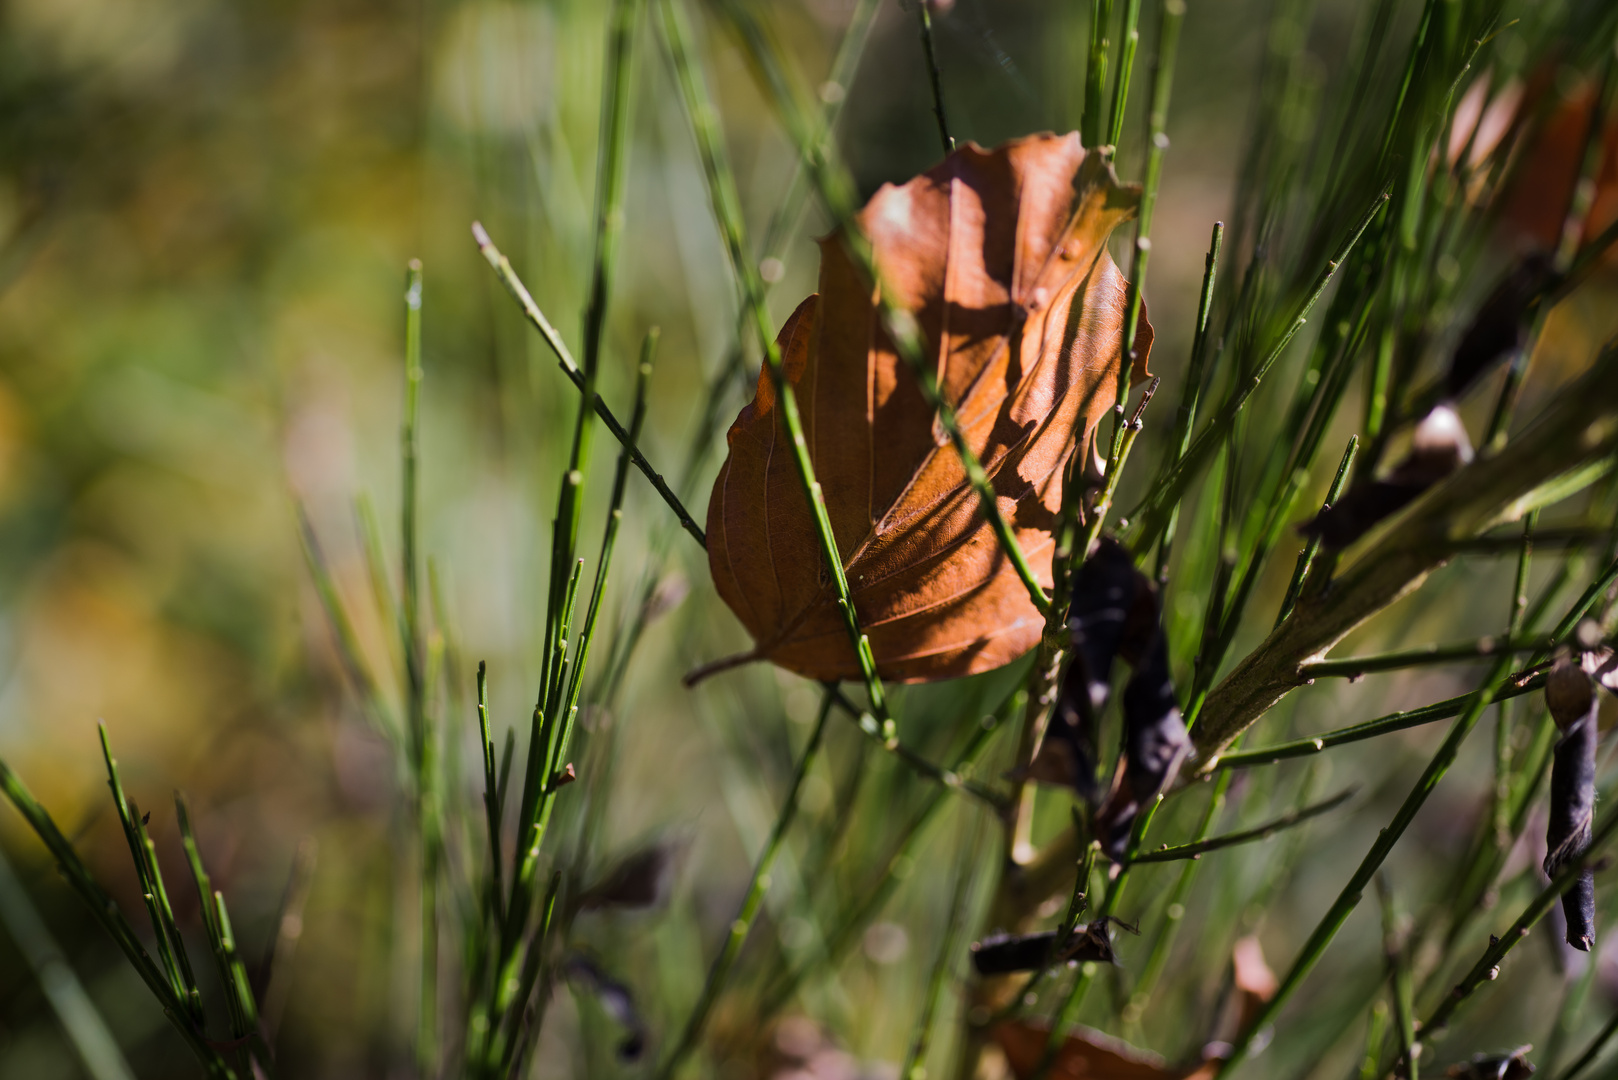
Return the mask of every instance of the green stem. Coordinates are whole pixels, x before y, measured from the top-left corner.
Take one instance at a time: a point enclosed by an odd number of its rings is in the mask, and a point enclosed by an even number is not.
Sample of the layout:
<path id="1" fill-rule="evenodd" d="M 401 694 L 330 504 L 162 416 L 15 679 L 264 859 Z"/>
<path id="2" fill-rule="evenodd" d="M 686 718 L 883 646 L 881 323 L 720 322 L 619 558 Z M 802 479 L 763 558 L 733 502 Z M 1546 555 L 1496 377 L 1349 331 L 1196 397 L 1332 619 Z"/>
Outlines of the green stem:
<path id="1" fill-rule="evenodd" d="M 883 860 L 881 875 L 873 885 L 860 891 L 858 902 L 852 909 L 841 915 L 833 929 L 823 937 L 827 945 L 822 954 L 774 981 L 766 991 L 755 1022 L 762 1025 L 794 998 L 804 983 L 819 966 L 835 964 L 858 939 L 859 935 L 882 908 L 903 876 L 900 868 L 910 864 L 930 822 L 947 805 L 945 788 L 935 787 L 921 806 L 900 831 L 898 841 Z M 964 770 L 976 761 L 998 726 L 977 728 L 949 770 Z"/>
<path id="2" fill-rule="evenodd" d="M 178 997 L 162 969 L 149 956 L 132 928 L 112 900 L 98 884 L 54 821 L 14 772 L 0 759 L 0 790 L 21 814 L 48 849 L 68 883 L 86 904 L 92 916 L 112 938 L 161 1005 L 170 1022 L 212 1077 L 235 1079 L 236 1074 L 214 1048 L 206 1043 L 200 1030 L 188 1019 L 184 1002 Z"/>
<path id="3" fill-rule="evenodd" d="M 853 702 L 833 683 L 826 683 L 825 688 L 833 695 L 835 704 L 851 718 L 859 729 L 887 752 L 893 755 L 918 775 L 976 799 L 996 813 L 1004 813 L 1010 802 L 1003 794 L 979 782 L 962 776 L 953 768 L 939 765 L 908 745 L 894 738 L 885 737 L 880 727 L 870 713 L 861 709 Z"/>
<path id="4" fill-rule="evenodd" d="M 1390 823 L 1383 829 L 1357 869 L 1311 935 L 1275 994 L 1251 1023 L 1237 1037 L 1229 1057 L 1220 1066 L 1216 1079 L 1229 1075 L 1246 1058 L 1255 1033 L 1272 1024 L 1293 993 L 1312 970 L 1363 895 L 1363 891 L 1456 758 L 1461 746 L 1504 684 L 1508 674 L 1507 657 L 1497 660 L 1487 678 L 1430 762 Z M 1551 638 L 1557 642 L 1565 638 L 1594 601 L 1618 576 L 1618 561 L 1614 562 L 1564 617 Z M 1433 1032 L 1453 1007 L 1448 1002 L 1422 1030 Z M 1563 888 L 1573 880 L 1565 871 L 1557 877 Z M 1608 830 L 1618 823 L 1618 814 L 1602 827 Z M 1588 854 L 1573 863 L 1581 868 Z"/>
<path id="5" fill-rule="evenodd" d="M 1374 201 L 1317 277 L 1308 295 L 1259 363 L 1241 382 L 1222 407 L 1187 450 L 1152 486 L 1152 492 L 1131 517 L 1134 522 L 1132 548 L 1146 550 L 1161 530 L 1168 506 L 1182 497 L 1185 489 L 1210 451 L 1220 443 L 1233 425 L 1237 416 L 1298 331 L 1307 321 L 1310 312 L 1372 221 L 1387 203 L 1388 193 L 1385 189 Z"/>
<path id="6" fill-rule="evenodd" d="M 813 514 L 817 541 L 832 582 L 873 712 L 887 740 L 894 736 L 894 723 L 888 711 L 886 696 L 866 637 L 860 628 L 821 487 L 815 475 L 795 394 L 773 334 L 762 280 L 747 251 L 740 203 L 716 112 L 704 77 L 693 61 L 684 10 L 676 0 L 659 0 L 663 35 L 702 160 L 712 208 L 764 354 L 765 365 L 777 393 L 782 420 L 791 446 L 793 463 Z"/>
<path id="7" fill-rule="evenodd" d="M 1164 152 L 1168 146 L 1166 125 L 1178 45 L 1185 9 L 1184 0 L 1163 0 L 1160 38 L 1154 64 L 1154 75 L 1146 135 L 1147 156 L 1127 290 L 1123 334 L 1125 357 L 1119 368 L 1112 441 L 1106 468 L 1107 483 L 1114 489 L 1123 464 L 1126 429 L 1124 414 L 1137 353 L 1136 342 L 1142 306 L 1141 302 L 1151 251 L 1150 235 L 1161 177 Z M 1126 0 L 1125 34 L 1113 110 L 1112 145 L 1118 143 L 1134 53 L 1138 40 L 1137 24 L 1141 0 Z M 1095 519 L 1103 518 L 1105 512 L 1098 507 Z"/>
<path id="8" fill-rule="evenodd" d="M 928 71 L 934 112 L 944 154 L 948 155 L 955 150 L 955 141 L 950 133 L 946 117 L 943 94 L 932 29 L 931 10 L 931 0 L 919 0 L 917 5 L 921 39 Z"/>
<path id="9" fill-rule="evenodd" d="M 697 1047 L 712 1009 L 728 978 L 756 917 L 770 883 L 770 872 L 785 837 L 797 813 L 803 783 L 818 758 L 821 742 L 833 702 L 832 694 L 825 693 L 816 722 L 799 762 L 773 829 L 755 864 L 752 876 L 736 917 L 731 923 L 723 946 L 711 965 L 702 991 L 673 1048 L 656 1073 L 659 1080 L 667 1080 L 675 1076 L 689 1054 Z"/>
<path id="10" fill-rule="evenodd" d="M 1321 540 L 1318 535 L 1309 539 L 1305 546 L 1300 552 L 1280 610 L 1275 623 L 1277 627 L 1290 616 L 1321 548 Z M 1339 499 L 1346 488 L 1358 447 L 1358 436 L 1353 434 L 1350 438 L 1323 505 L 1328 508 Z"/>
<path id="11" fill-rule="evenodd" d="M 1330 909 L 1318 924 L 1272 998 L 1236 1038 L 1231 1053 L 1220 1066 L 1215 1079 L 1227 1076 L 1245 1059 L 1256 1033 L 1273 1024 L 1281 1009 L 1311 971 L 1358 902 L 1389 853 L 1455 759 L 1462 744 L 1492 700 L 1493 692 L 1503 683 L 1506 673 L 1505 661 L 1500 660 L 1461 718 L 1457 721 L 1390 823 L 1380 831 L 1377 839 Z"/>
<path id="12" fill-rule="evenodd" d="M 1079 1009 L 1098 969 L 1097 962 L 1089 961 L 1081 963 L 1078 975 L 1063 1002 L 1052 1025 L 1043 1055 L 1033 1075 L 1033 1080 L 1044 1080 L 1053 1066 L 1057 1052 L 1077 1017 Z M 1105 924 L 1118 910 L 1122 894 L 1131 876 L 1131 864 L 1138 859 L 1138 851 L 1164 797 L 1160 793 L 1138 816 L 1124 855 L 1109 885 L 1099 909 L 1090 921 Z"/>
<path id="13" fill-rule="evenodd" d="M 613 266 L 623 226 L 623 189 L 629 145 L 628 120 L 634 33 L 640 6 L 637 0 L 614 0 L 610 16 L 601 113 L 594 254 L 590 295 L 585 314 L 582 394 L 576 415 L 569 462 L 561 485 L 553 531 L 544 652 L 550 663 L 534 710 L 519 813 L 511 897 L 501 953 L 510 958 L 517 944 L 521 924 L 528 916 L 544 827 L 542 817 L 549 804 L 548 791 L 561 747 L 557 736 L 572 726 L 556 712 L 562 691 L 573 603 L 579 572 L 576 556 L 583 487 L 591 449 L 597 380 Z"/>
<path id="14" fill-rule="evenodd" d="M 1403 1069 L 1394 1073 L 1408 1080 L 1418 1080 L 1419 1044 L 1416 1039 L 1416 1023 L 1414 1013 L 1414 991 L 1408 955 L 1400 942 L 1397 912 L 1393 896 L 1384 873 L 1376 874 L 1376 885 L 1381 903 L 1385 962 L 1392 991 L 1393 1013 L 1399 1037 Z"/>
<path id="15" fill-rule="evenodd" d="M 1121 142 L 1125 111 L 1130 85 L 1133 64 L 1139 41 L 1138 24 L 1141 0 L 1126 0 L 1120 47 L 1119 67 L 1115 77 L 1114 92 L 1110 110 L 1110 122 L 1107 144 L 1116 148 Z M 1164 5 L 1165 23 L 1172 13 L 1176 21 L 1184 15 L 1184 0 L 1169 0 Z M 1172 46 L 1167 45 L 1166 38 L 1160 45 L 1160 56 L 1164 50 L 1172 57 Z"/>
<path id="16" fill-rule="evenodd" d="M 1326 659 L 1306 663 L 1300 666 L 1300 675 L 1307 679 L 1338 677 L 1354 680 L 1365 674 L 1399 670 L 1414 667 L 1517 653 L 1531 653 L 1543 651 L 1550 643 L 1544 636 L 1508 637 L 1503 638 L 1485 637 L 1472 641 L 1446 644 L 1434 644 L 1411 649 L 1353 657 Z"/>
<path id="17" fill-rule="evenodd" d="M 1618 1032 L 1618 1012 L 1615 1012 L 1590 1043 L 1582 1054 L 1561 1073 L 1557 1076 L 1556 1080 L 1575 1080 L 1597 1059 L 1608 1044 Z"/>
<path id="18" fill-rule="evenodd" d="M 479 249 L 503 285 L 518 303 L 527 321 L 538 331 L 557 359 L 560 367 L 579 390 L 585 390 L 585 378 L 564 341 L 541 310 L 505 255 L 496 247 L 481 223 L 473 222 L 472 232 Z M 631 453 L 631 460 L 674 514 L 682 527 L 701 547 L 707 547 L 704 532 L 658 470 L 653 467 L 639 449 Z M 628 429 L 615 416 L 600 395 L 596 394 L 593 399 L 593 411 L 620 444 L 628 443 Z"/>
<path id="19" fill-rule="evenodd" d="M 1164 909 L 1164 924 L 1155 938 L 1140 977 L 1123 1011 L 1123 1023 L 1132 1026 L 1139 1023 L 1167 963 L 1172 943 L 1184 917 L 1186 902 L 1195 879 L 1198 861 L 1188 861 L 1182 870 Z M 1196 832 L 1198 842 L 1206 839 L 1223 808 L 1233 775 L 1226 771 L 1215 778 L 1212 793 Z"/>
<path id="20" fill-rule="evenodd" d="M 489 892 L 488 901 L 493 926 L 500 926 L 504 921 L 504 894 L 502 866 L 503 860 L 500 844 L 502 832 L 502 817 L 499 796 L 496 751 L 490 733 L 486 663 L 480 660 L 476 674 L 477 714 L 484 769 L 484 804 L 489 847 Z"/>
<path id="21" fill-rule="evenodd" d="M 1225 225 L 1217 220 L 1213 226 L 1200 290 L 1194 335 L 1179 407 L 1176 414 L 1174 430 L 1160 474 L 1176 466 L 1189 448 L 1200 398 L 1208 356 L 1208 330 Z M 1177 526 L 1180 500 L 1176 499 L 1169 507 L 1158 550 L 1155 577 L 1161 587 L 1166 584 L 1170 556 Z"/>
<path id="22" fill-rule="evenodd" d="M 966 846 L 967 860 L 957 868 L 955 888 L 946 930 L 940 945 L 928 982 L 922 1014 L 918 1021 L 914 1038 L 899 1073 L 900 1080 L 925 1080 L 927 1074 L 926 1061 L 936 1021 L 947 989 L 952 981 L 968 930 L 971 886 L 975 879 L 973 855 L 978 845 L 969 841 Z"/>
<path id="23" fill-rule="evenodd" d="M 1618 827 L 1618 812 L 1609 815 L 1594 829 L 1587 850 L 1563 866 L 1504 933 L 1491 939 L 1492 943 L 1452 991 L 1434 1011 L 1421 1030 L 1435 1035 L 1444 1029 L 1460 1005 L 1483 984 L 1497 979 L 1499 966 L 1504 958 L 1573 883 L 1596 856 L 1600 848 Z"/>
<path id="24" fill-rule="evenodd" d="M 112 754 L 105 723 L 98 723 L 98 732 L 113 801 L 123 829 L 152 928 L 160 959 L 174 997 L 185 1004 L 186 1010 L 193 1023 L 201 1023 L 200 1000 L 188 961 L 181 967 L 184 949 L 174 925 L 172 912 L 154 860 L 150 855 L 135 808 L 126 798 L 116 761 Z"/>
<path id="25" fill-rule="evenodd" d="M 440 823 L 437 800 L 435 740 L 427 714 L 425 646 L 420 616 L 419 497 L 418 446 L 420 391 L 423 374 L 421 355 L 422 266 L 419 260 L 410 260 L 406 282 L 405 404 L 401 429 L 401 519 L 402 595 L 400 633 L 406 679 L 407 731 L 410 743 L 420 867 L 420 979 L 415 1051 L 418 1069 L 429 1075 L 435 1071 L 438 1048 L 438 892 Z"/>
<path id="26" fill-rule="evenodd" d="M 1081 139 L 1086 147 L 1100 147 L 1104 130 L 1110 126 L 1102 116 L 1107 104 L 1104 100 L 1107 81 L 1107 56 L 1111 46 L 1108 35 L 1112 14 L 1112 0 L 1092 0 L 1090 38 L 1084 100 L 1081 121 Z"/>

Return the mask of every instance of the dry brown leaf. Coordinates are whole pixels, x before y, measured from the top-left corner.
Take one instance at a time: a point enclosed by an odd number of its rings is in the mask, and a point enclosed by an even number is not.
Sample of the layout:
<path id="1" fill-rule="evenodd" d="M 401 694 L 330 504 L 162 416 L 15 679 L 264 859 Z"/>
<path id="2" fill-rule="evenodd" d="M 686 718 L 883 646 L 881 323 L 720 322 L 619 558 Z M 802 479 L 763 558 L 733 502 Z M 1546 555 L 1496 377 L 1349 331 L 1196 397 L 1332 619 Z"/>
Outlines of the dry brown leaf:
<path id="1" fill-rule="evenodd" d="M 1047 1074 L 1050 1080 L 1209 1080 L 1217 1070 L 1217 1062 L 1210 1061 L 1187 1069 L 1168 1068 L 1159 1056 L 1135 1049 L 1122 1041 L 1085 1027 L 1077 1027 L 1063 1042 Z M 1028 1080 L 1037 1073 L 1049 1036 L 1049 1029 L 1039 1024 L 1024 1022 L 1008 1022 L 995 1027 L 993 1037 L 1005 1055 L 1012 1074 L 1020 1080 Z"/>
<path id="2" fill-rule="evenodd" d="M 1063 467 L 1075 442 L 1086 448 L 1097 423 L 1115 403 L 1127 284 L 1104 248 L 1114 227 L 1135 213 L 1139 189 L 1119 185 L 1108 163 L 1069 136 L 1035 135 L 987 151 L 970 144 L 903 186 L 884 186 L 858 215 L 893 303 L 916 316 L 942 389 L 993 483 L 999 504 L 1040 580 L 1048 584 Z M 912 375 L 880 326 L 875 292 L 835 236 L 821 241 L 820 293 L 805 300 L 783 326 L 778 341 L 859 616 L 883 678 L 904 681 L 948 678 L 995 668 L 1028 651 L 1038 640 L 1044 622 L 989 527 L 959 459 Z M 767 372 L 728 433 L 729 456 L 716 481 L 708 512 L 709 557 L 717 590 L 756 640 L 750 659 L 767 659 L 813 679 L 858 679 L 859 669 L 816 538 L 812 514 L 799 482 Z M 1142 313 L 1137 372 L 1143 375 L 1152 332 Z"/>

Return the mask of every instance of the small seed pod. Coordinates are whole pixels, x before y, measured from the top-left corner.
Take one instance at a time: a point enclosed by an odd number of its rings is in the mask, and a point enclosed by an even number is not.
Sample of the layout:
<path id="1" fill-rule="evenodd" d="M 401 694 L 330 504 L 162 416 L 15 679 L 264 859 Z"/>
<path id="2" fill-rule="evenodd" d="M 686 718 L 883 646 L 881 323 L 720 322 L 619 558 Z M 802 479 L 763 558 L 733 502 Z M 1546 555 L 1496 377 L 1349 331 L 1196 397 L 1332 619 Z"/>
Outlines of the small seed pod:
<path id="1" fill-rule="evenodd" d="M 1098 754 L 1096 743 L 1097 718 L 1110 696 L 1110 673 L 1115 657 L 1137 663 L 1141 645 L 1155 629 L 1156 607 L 1149 581 L 1136 569 L 1127 551 L 1114 540 L 1104 537 L 1076 573 L 1068 620 L 1071 657 L 1046 737 L 1028 773 L 1033 779 L 1071 786 L 1086 802 L 1096 802 L 1100 795 L 1096 781 Z"/>
<path id="2" fill-rule="evenodd" d="M 1122 855 L 1137 814 L 1156 794 L 1173 781 L 1190 747 L 1171 682 L 1167 649 L 1154 587 L 1119 542 L 1104 537 L 1076 574 L 1069 618 L 1072 657 L 1045 740 L 1028 771 L 1031 778 L 1068 784 L 1092 805 L 1103 802 L 1096 825 L 1106 851 L 1115 858 Z M 1110 792 L 1102 801 L 1095 776 L 1098 754 L 1096 745 L 1097 717 L 1110 696 L 1110 671 L 1115 659 L 1122 659 L 1135 670 L 1123 693 L 1124 747 Z"/>
<path id="3" fill-rule="evenodd" d="M 608 974 L 595 962 L 581 953 L 572 953 L 562 964 L 562 973 L 575 988 L 593 994 L 605 1012 L 626 1031 L 617 1048 L 617 1055 L 621 1061 L 628 1062 L 639 1060 L 645 1050 L 647 1030 L 629 988 Z"/>
<path id="4" fill-rule="evenodd" d="M 1476 1054 L 1469 1061 L 1450 1066 L 1444 1074 L 1453 1080 L 1524 1080 L 1534 1074 L 1535 1068 L 1526 1058 L 1532 1047 L 1524 1045 L 1506 1054 Z"/>
<path id="5" fill-rule="evenodd" d="M 1551 716 L 1563 734 L 1555 747 L 1550 786 L 1550 816 L 1547 834 L 1547 854 L 1542 869 L 1553 878 L 1564 865 L 1582 855 L 1589 847 L 1594 810 L 1597 731 L 1597 709 L 1592 682 L 1576 662 L 1562 658 L 1551 670 L 1546 680 L 1545 697 Z M 1586 868 L 1562 898 L 1569 944 L 1582 951 L 1589 951 L 1594 941 L 1594 869 Z"/>
<path id="6" fill-rule="evenodd" d="M 1527 256 L 1515 266 L 1480 305 L 1472 321 L 1455 347 L 1445 381 L 1447 396 L 1452 399 L 1459 397 L 1481 376 L 1522 347 L 1527 327 L 1555 276 L 1551 259 L 1545 252 L 1536 252 Z"/>
<path id="7" fill-rule="evenodd" d="M 577 906 L 583 910 L 610 908 L 643 909 L 662 905 L 670 894 L 684 845 L 678 839 L 665 837 L 631 853 L 612 866 L 580 895 Z"/>
<path id="8" fill-rule="evenodd" d="M 1138 813 L 1161 791 L 1172 784 L 1190 749 L 1190 740 L 1178 708 L 1168 666 L 1168 655 L 1164 635 L 1156 633 L 1122 696 L 1125 727 L 1124 767 L 1120 778 L 1098 816 L 1098 826 L 1105 851 L 1114 858 L 1122 857 Z"/>
<path id="9" fill-rule="evenodd" d="M 1136 929 L 1115 919 L 1104 917 L 1075 928 L 1066 945 L 1062 946 L 1060 929 L 1020 935 L 1001 934 L 973 943 L 970 948 L 974 969 L 982 976 L 1002 975 L 1033 971 L 1060 963 L 1081 962 L 1117 963 L 1106 927 L 1112 921 L 1134 933 Z"/>
<path id="10" fill-rule="evenodd" d="M 1451 406 L 1441 402 L 1414 430 L 1410 452 L 1386 478 L 1355 484 L 1341 498 L 1298 529 L 1302 534 L 1320 538 L 1324 547 L 1333 551 L 1348 546 L 1376 525 L 1416 499 L 1420 494 L 1473 459 L 1473 450 L 1463 424 Z"/>

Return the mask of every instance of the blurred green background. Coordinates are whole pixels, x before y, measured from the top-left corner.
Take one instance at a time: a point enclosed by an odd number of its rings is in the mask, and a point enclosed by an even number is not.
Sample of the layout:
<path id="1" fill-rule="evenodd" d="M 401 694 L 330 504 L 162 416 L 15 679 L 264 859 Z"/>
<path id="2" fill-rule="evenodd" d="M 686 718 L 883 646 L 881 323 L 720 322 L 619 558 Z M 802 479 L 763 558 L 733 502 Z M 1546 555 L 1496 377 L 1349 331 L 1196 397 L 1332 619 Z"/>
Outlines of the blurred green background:
<path id="1" fill-rule="evenodd" d="M 475 806 L 477 758 L 469 666 L 488 660 L 498 725 L 523 724 L 536 681 L 549 515 L 575 393 L 489 273 L 467 231 L 483 220 L 563 334 L 576 342 L 589 262 L 605 6 L 592 0 L 280 0 L 5 0 L 0 5 L 0 752 L 29 782 L 129 913 L 140 907 L 96 750 L 95 721 L 106 719 L 131 792 L 147 807 L 165 866 L 180 859 L 168 793 L 184 788 L 249 958 L 267 949 L 296 847 L 312 836 L 319 852 L 279 1039 L 287 1077 L 401 1076 L 415 1000 L 389 942 L 409 914 L 398 906 L 401 838 L 394 763 L 348 694 L 300 550 L 295 505 L 305 505 L 353 609 L 373 612 L 356 498 L 368 497 L 395 560 L 405 262 L 425 262 L 424 530 L 452 630 L 450 727 L 463 747 L 458 793 Z M 751 669 L 684 691 L 677 676 L 745 641 L 708 584 L 705 561 L 635 477 L 608 616 L 620 617 L 646 567 L 680 603 L 653 626 L 614 701 L 618 751 L 601 848 L 610 854 L 667 835 L 684 850 L 668 911 L 582 917 L 576 934 L 638 989 L 657 1038 L 682 1012 L 742 888 L 814 709 L 814 688 L 789 675 Z M 736 302 L 688 132 L 656 41 L 640 36 L 625 239 L 608 334 L 603 393 L 625 415 L 636 344 L 647 326 L 662 326 L 646 453 L 675 475 L 708 379 L 735 346 Z M 1157 371 L 1178 385 L 1211 221 L 1227 212 L 1268 33 L 1268 2 L 1192 3 L 1182 49 L 1149 289 Z M 1070 0 L 957 0 L 936 22 L 953 132 L 984 144 L 1077 123 L 1086 17 Z M 802 999 L 840 1056 L 815 1076 L 879 1075 L 902 1058 L 949 902 L 954 846 L 977 833 L 978 812 L 952 806 L 856 956 Z M 1366 782 L 1369 797 L 1319 827 L 1268 916 L 1251 910 L 1279 844 L 1243 851 L 1199 886 L 1186 957 L 1260 921 L 1273 964 L 1284 965 L 1440 735 L 1421 729 L 1335 756 L 1329 786 Z M 913 13 L 885 0 L 840 121 L 841 143 L 864 191 L 931 166 L 938 152 Z M 195 1068 L 134 975 L 53 874 L 37 843 L 9 809 L 0 812 L 0 842 L 141 1076 L 191 1075 Z M 833 860 L 832 903 L 861 896 L 897 822 L 927 791 L 840 723 L 804 799 L 808 817 L 828 822 L 857 786 L 854 839 Z M 706 42 L 751 227 L 760 236 L 791 180 L 795 161 L 731 43 L 715 34 Z M 1350 641 L 1353 652 L 1466 635 L 1504 620 L 1502 564 L 1458 562 L 1415 600 Z M 0 1077 L 72 1077 L 80 1068 L 12 942 L 0 934 Z M 1480 738 L 1394 858 L 1402 894 L 1419 907 L 1475 821 L 1488 780 Z M 1462 666 L 1303 692 L 1267 724 L 1317 730 L 1464 691 L 1473 675 Z M 899 691 L 908 738 L 941 757 L 1015 675 L 999 672 L 960 686 Z M 1470 1017 L 1500 1047 L 1538 1038 L 1560 998 L 1558 964 L 1540 947 L 1524 950 L 1521 990 L 1482 1003 Z M 1381 974 L 1374 910 L 1359 913 L 1297 1005 L 1322 1012 Z M 767 7 L 809 80 L 824 78 L 852 0 L 784 0 Z M 539 1065 L 544 1075 L 611 1073 L 604 1022 L 561 993 Z M 1580 366 L 1613 322 L 1609 281 L 1559 311 L 1535 373 Z M 1143 1042 L 1173 1055 L 1195 1047 L 1199 1018 L 1220 990 L 1217 960 L 1144 1024 Z M 1332 0 L 1306 18 L 1308 78 L 1329 95 L 1360 5 Z M 779 319 L 814 287 L 813 212 L 796 231 L 771 302 Z M 1254 819 L 1326 777 L 1285 765 L 1242 778 Z M 776 895 L 772 944 L 743 957 L 756 978 L 772 948 L 794 951 L 805 912 Z M 390 629 L 377 617 L 358 630 L 385 671 Z M 712 454 L 693 482 L 699 520 L 719 454 Z M 1168 869 L 1144 876 L 1143 905 L 1167 888 Z M 585 544 L 599 535 L 600 507 L 586 516 Z M 726 424 L 746 396 L 730 385 Z M 1053 797 L 1042 830 L 1067 814 Z"/>

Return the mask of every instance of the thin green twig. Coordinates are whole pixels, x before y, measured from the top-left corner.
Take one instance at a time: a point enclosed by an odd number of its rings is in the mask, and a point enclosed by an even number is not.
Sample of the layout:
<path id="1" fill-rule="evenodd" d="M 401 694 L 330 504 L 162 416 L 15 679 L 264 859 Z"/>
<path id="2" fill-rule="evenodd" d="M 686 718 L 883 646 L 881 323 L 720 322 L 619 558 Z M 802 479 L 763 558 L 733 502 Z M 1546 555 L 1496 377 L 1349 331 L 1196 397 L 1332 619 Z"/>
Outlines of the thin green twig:
<path id="1" fill-rule="evenodd" d="M 1340 677 L 1354 680 L 1366 674 L 1509 654 L 1542 652 L 1552 642 L 1542 634 L 1524 637 L 1484 637 L 1472 641 L 1444 644 L 1434 644 L 1408 649 L 1361 656 L 1324 659 L 1300 665 L 1300 676 L 1306 679 Z"/>
<path id="2" fill-rule="evenodd" d="M 1363 234 L 1388 201 L 1388 191 L 1383 189 L 1317 277 L 1308 295 L 1260 361 L 1243 380 L 1183 455 L 1163 473 L 1139 508 L 1130 515 L 1132 522 L 1132 547 L 1138 551 L 1147 549 L 1161 530 L 1168 506 L 1178 500 L 1209 452 L 1221 442 L 1234 423 L 1237 416 L 1298 331 L 1307 321 L 1309 314 Z"/>
<path id="3" fill-rule="evenodd" d="M 1133 856 L 1130 861 L 1134 865 L 1200 858 L 1206 852 L 1266 839 L 1277 833 L 1301 824 L 1314 817 L 1327 813 L 1351 799 L 1357 792 L 1357 787 L 1350 787 L 1328 798 L 1282 815 L 1252 828 L 1175 846 L 1165 846 L 1155 851 Z"/>
<path id="4" fill-rule="evenodd" d="M 920 34 L 928 71 L 934 112 L 944 154 L 947 155 L 955 150 L 955 141 L 950 133 L 945 110 L 941 80 L 936 55 L 932 26 L 931 12 L 932 0 L 917 0 L 917 6 Z"/>
<path id="5" fill-rule="evenodd" d="M 1234 751 L 1220 755 L 1210 764 L 1209 769 L 1236 769 L 1268 764 L 1291 758 L 1310 756 L 1331 748 L 1418 726 L 1459 715 L 1467 709 L 1477 695 L 1476 691 L 1415 709 L 1396 712 L 1373 720 L 1313 736 L 1245 751 Z M 1497 702 L 1529 693 L 1544 686 L 1543 674 L 1526 671 L 1507 679 L 1505 685 L 1492 696 Z"/>
<path id="6" fill-rule="evenodd" d="M 541 335 L 556 357 L 563 371 L 580 390 L 584 391 L 584 377 L 564 341 L 538 306 L 507 258 L 495 245 L 481 223 L 473 222 L 472 232 L 479 249 L 509 293 L 516 299 L 526 319 Z M 653 467 L 640 450 L 636 449 L 630 459 L 674 514 L 682 527 L 701 547 L 707 547 L 704 532 L 662 475 Z M 594 412 L 621 445 L 628 441 L 628 431 L 612 412 L 598 393 L 593 399 Z"/>

